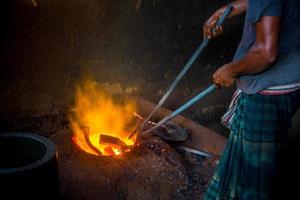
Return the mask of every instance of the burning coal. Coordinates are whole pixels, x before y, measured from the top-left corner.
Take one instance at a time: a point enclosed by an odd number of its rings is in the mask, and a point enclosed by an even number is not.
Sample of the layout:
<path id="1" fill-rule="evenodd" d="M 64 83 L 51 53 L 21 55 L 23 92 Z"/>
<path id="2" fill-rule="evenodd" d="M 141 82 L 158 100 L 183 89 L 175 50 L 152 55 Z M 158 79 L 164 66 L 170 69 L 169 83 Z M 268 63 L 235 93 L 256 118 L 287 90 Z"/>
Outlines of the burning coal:
<path id="1" fill-rule="evenodd" d="M 74 105 L 70 113 L 69 117 L 73 134 L 73 139 L 74 143 L 87 153 L 98 155 L 104 155 L 108 156 L 115 155 L 121 155 L 123 152 L 130 151 L 129 147 L 134 145 L 135 138 L 127 139 L 131 132 L 137 127 L 137 117 L 134 115 L 136 107 L 134 102 L 116 103 L 113 99 L 113 97 L 109 91 L 95 81 L 88 80 L 82 84 L 77 86 L 75 92 L 75 100 Z"/>

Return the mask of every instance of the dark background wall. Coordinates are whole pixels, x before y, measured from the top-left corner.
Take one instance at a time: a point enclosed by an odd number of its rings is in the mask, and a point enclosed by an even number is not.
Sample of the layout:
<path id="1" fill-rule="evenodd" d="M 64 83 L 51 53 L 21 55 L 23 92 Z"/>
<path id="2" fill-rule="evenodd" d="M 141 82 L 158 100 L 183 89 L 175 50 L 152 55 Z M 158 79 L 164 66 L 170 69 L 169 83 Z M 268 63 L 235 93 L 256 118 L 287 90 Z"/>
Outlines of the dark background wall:
<path id="1" fill-rule="evenodd" d="M 1 5 L 1 31 L 0 40 L 1 44 L 0 67 L 0 110 L 2 114 L 2 130 L 13 129 L 10 116 L 17 116 L 21 113 L 31 113 L 26 116 L 55 114 L 67 111 L 73 99 L 74 86 L 87 74 L 91 74 L 95 80 L 109 84 L 119 84 L 123 89 L 134 88 L 134 93 L 154 102 L 158 101 L 162 94 L 202 40 L 202 26 L 206 19 L 218 8 L 229 1 L 216 0 L 212 1 L 206 0 L 95 0 L 70 0 L 66 1 L 56 0 L 36 0 L 37 6 L 33 4 L 31 0 L 2 0 Z M 243 17 L 239 19 L 231 20 L 226 23 L 224 36 L 212 41 L 180 84 L 166 106 L 172 110 L 207 86 L 212 82 L 211 75 L 219 66 L 231 60 L 240 38 L 242 29 Z M 228 133 L 219 124 L 219 118 L 227 107 L 234 87 L 215 92 L 189 110 L 184 115 L 219 132 Z M 295 122 L 299 129 L 299 115 Z"/>

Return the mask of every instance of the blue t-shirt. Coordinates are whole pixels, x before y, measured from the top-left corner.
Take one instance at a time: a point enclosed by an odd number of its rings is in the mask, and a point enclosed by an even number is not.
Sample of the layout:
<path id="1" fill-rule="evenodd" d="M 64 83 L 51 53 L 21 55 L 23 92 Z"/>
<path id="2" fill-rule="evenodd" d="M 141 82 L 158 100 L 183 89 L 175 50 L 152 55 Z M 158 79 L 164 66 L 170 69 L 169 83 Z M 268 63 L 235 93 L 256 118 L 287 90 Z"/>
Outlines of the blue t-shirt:
<path id="1" fill-rule="evenodd" d="M 244 92 L 250 94 L 254 94 L 265 88 L 300 82 L 300 0 L 248 0 L 248 5 L 244 27 L 242 39 L 233 60 L 238 60 L 244 57 L 244 56 L 251 47 L 255 41 L 256 35 L 255 24 L 264 16 L 281 16 L 281 25 L 279 43 L 279 54 L 275 63 L 266 70 L 258 74 L 241 76 L 237 79 L 237 86 Z"/>

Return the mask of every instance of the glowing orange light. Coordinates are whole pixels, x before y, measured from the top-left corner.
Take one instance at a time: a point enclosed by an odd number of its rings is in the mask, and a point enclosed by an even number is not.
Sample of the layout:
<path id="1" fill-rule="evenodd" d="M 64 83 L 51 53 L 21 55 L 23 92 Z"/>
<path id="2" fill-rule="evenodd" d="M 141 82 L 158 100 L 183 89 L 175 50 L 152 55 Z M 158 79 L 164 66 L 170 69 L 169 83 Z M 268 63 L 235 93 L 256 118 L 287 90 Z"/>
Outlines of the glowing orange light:
<path id="1" fill-rule="evenodd" d="M 109 144 L 100 144 L 100 135 L 104 133 L 106 135 L 118 138 L 127 145 L 134 145 L 135 137 L 128 139 L 128 136 L 133 129 L 136 128 L 135 117 L 133 114 L 136 109 L 135 102 L 127 102 L 123 105 L 118 104 L 113 101 L 112 95 L 100 86 L 96 82 L 88 80 L 83 84 L 76 87 L 74 107 L 73 106 L 72 112 L 69 117 L 73 134 L 73 142 L 86 152 L 91 154 L 98 155 L 94 148 L 98 149 L 103 155 L 121 155 L 122 151 L 121 147 Z M 88 142 L 85 136 L 84 128 L 88 127 Z"/>

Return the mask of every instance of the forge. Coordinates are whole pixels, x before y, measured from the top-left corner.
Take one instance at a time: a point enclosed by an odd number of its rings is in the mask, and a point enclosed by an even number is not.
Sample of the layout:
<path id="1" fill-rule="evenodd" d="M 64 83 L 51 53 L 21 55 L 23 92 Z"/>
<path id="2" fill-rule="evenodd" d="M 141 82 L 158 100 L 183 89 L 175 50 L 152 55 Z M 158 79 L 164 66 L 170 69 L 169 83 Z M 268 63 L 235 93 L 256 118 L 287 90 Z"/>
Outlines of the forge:
<path id="1" fill-rule="evenodd" d="M 88 140 L 90 128 L 81 128 L 81 136 L 83 139 L 80 144 L 74 137 L 78 137 L 72 132 L 80 129 L 65 129 L 53 134 L 50 138 L 57 146 L 59 158 L 58 160 L 60 176 L 60 191 L 63 199 L 71 199 L 92 200 L 101 198 L 108 199 L 177 199 L 188 199 L 201 198 L 205 191 L 209 180 L 216 165 L 215 160 L 217 160 L 225 145 L 226 139 L 218 134 L 204 127 L 199 125 L 184 117 L 178 116 L 172 121 L 190 131 L 188 139 L 184 142 L 175 142 L 165 141 L 156 135 L 127 144 L 121 134 L 119 138 L 115 131 L 112 136 L 101 134 L 101 130 L 97 135 L 97 142 L 90 142 L 93 140 L 92 135 Z M 129 130 L 126 134 L 127 136 L 136 128 L 136 124 L 140 124 L 144 117 L 148 115 L 155 106 L 153 103 L 137 97 L 116 95 L 119 102 L 124 106 L 124 102 L 135 102 L 135 110 L 137 113 L 133 114 L 134 123 L 130 122 Z M 196 151 L 199 150 L 211 153 L 213 156 L 208 158 L 194 153 L 183 151 L 177 148 L 181 144 Z M 162 108 L 152 117 L 154 121 L 159 120 L 170 112 L 169 110 Z M 110 127 L 114 127 L 114 121 L 111 121 Z M 153 127 L 153 121 L 148 125 Z"/>
<path id="2" fill-rule="evenodd" d="M 217 161 L 225 146 L 226 138 L 215 132 L 196 123 L 185 117 L 179 115 L 172 120 L 172 129 L 166 125 L 158 129 L 146 138 L 137 139 L 138 132 L 133 137 L 129 137 L 139 126 L 154 108 L 155 104 L 135 95 L 121 93 L 105 92 L 106 90 L 99 89 L 97 82 L 87 81 L 84 85 L 76 88 L 74 103 L 69 107 L 68 112 L 63 111 L 53 115 L 22 115 L 17 117 L 10 114 L 1 116 L 6 126 L 23 130 L 30 130 L 47 137 L 55 144 L 57 152 L 58 180 L 59 189 L 58 198 L 64 200 L 94 200 L 99 199 L 117 200 L 122 199 L 126 200 L 153 199 L 201 199 L 205 192 L 210 178 L 216 166 Z M 145 130 L 153 127 L 158 121 L 172 112 L 165 108 L 160 108 L 146 125 Z M 187 138 L 183 141 L 172 141 L 171 136 L 182 129 L 188 132 Z M 42 188 L 47 191 L 47 181 Z"/>

